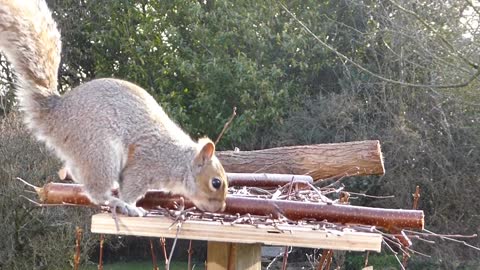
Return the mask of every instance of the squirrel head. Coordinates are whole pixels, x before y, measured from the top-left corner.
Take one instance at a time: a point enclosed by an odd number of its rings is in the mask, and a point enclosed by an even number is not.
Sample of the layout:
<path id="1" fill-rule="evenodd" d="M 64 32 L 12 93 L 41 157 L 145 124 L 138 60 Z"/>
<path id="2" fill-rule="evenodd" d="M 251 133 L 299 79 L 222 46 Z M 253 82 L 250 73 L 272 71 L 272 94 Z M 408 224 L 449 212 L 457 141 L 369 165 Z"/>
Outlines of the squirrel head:
<path id="1" fill-rule="evenodd" d="M 196 187 L 195 193 L 190 195 L 189 197 L 200 210 L 213 212 L 225 210 L 225 204 L 228 188 L 228 181 L 223 167 L 215 155 L 215 145 L 209 138 L 203 138 L 198 140 L 198 151 L 193 161 L 193 170 Z"/>

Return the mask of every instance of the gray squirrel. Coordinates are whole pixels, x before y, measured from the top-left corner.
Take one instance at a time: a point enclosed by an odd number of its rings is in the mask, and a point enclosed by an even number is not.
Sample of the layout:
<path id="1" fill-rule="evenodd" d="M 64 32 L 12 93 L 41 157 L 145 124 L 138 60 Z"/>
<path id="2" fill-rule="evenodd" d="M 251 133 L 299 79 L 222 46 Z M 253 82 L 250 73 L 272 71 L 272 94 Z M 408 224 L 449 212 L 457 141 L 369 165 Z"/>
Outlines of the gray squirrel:
<path id="1" fill-rule="evenodd" d="M 61 47 L 60 34 L 44 0 L 0 0 L 0 48 L 14 67 L 17 77 L 16 95 L 26 124 L 38 140 L 45 142 L 65 164 L 68 172 L 76 182 L 83 184 L 90 199 L 97 204 L 107 203 L 113 210 L 131 216 L 142 216 L 146 214 L 145 210 L 135 206 L 135 202 L 145 194 L 148 189 L 159 189 L 186 196 L 201 210 L 214 212 L 224 210 L 228 185 L 224 169 L 215 155 L 215 145 L 210 139 L 203 138 L 195 142 L 170 119 L 150 94 L 137 85 L 119 79 L 96 79 L 81 85 L 63 95 L 57 92 L 57 73 L 59 68 Z M 116 181 L 119 186 L 119 197 L 114 197 L 110 192 Z"/>

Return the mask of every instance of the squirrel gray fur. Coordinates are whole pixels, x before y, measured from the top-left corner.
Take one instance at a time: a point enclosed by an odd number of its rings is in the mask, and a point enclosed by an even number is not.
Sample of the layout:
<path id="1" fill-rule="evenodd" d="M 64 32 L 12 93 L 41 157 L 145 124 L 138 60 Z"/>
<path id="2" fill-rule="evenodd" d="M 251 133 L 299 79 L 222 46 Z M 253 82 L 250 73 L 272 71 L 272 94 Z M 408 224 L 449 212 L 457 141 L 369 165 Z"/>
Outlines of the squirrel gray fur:
<path id="1" fill-rule="evenodd" d="M 0 48 L 14 67 L 17 77 L 16 93 L 26 124 L 35 136 L 53 150 L 64 163 L 68 171 L 76 182 L 82 183 L 90 199 L 97 204 L 106 203 L 119 212 L 132 216 L 141 216 L 145 214 L 144 210 L 135 206 L 135 202 L 144 195 L 147 189 L 160 189 L 185 196 L 193 201 L 198 208 L 208 211 L 224 210 L 227 191 L 227 180 L 223 167 L 215 155 L 215 145 L 207 137 L 195 142 L 170 119 L 150 94 L 135 84 L 116 79 L 96 79 L 81 85 L 63 95 L 57 92 L 57 74 L 60 61 L 61 41 L 56 25 L 44 0 L 23 1 L 19 0 L 0 0 Z M 116 181 L 119 185 L 119 198 L 112 196 L 111 190 Z"/>

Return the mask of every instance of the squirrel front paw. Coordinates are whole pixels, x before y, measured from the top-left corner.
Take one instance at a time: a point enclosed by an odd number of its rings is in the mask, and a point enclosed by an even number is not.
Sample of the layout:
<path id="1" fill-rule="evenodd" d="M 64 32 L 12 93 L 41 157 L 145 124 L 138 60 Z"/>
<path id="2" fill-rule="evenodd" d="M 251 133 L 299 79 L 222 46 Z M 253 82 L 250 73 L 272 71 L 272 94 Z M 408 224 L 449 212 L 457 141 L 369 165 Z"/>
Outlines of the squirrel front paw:
<path id="1" fill-rule="evenodd" d="M 114 198 L 114 199 L 109 201 L 109 206 L 111 211 L 114 212 L 120 213 L 124 215 L 135 217 L 141 217 L 146 216 L 147 212 L 142 208 L 129 204 L 119 199 Z"/>

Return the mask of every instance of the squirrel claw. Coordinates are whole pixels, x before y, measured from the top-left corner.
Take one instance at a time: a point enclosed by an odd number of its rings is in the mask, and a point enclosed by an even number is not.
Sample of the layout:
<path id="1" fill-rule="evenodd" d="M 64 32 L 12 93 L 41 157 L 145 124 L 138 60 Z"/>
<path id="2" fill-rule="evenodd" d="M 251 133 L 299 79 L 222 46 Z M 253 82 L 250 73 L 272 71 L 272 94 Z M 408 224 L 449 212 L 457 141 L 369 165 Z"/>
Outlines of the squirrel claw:
<path id="1" fill-rule="evenodd" d="M 128 216 L 137 217 L 141 217 L 146 216 L 148 212 L 142 208 L 141 207 L 137 207 L 133 205 L 124 202 L 120 200 L 112 200 L 109 204 L 112 214 L 115 213 L 119 213 Z"/>
<path id="2" fill-rule="evenodd" d="M 117 231 L 119 231 L 120 230 L 117 216 L 117 212 L 124 215 L 135 217 L 142 217 L 147 215 L 149 213 L 141 207 L 137 207 L 126 203 L 120 200 L 114 200 L 109 203 L 111 214 L 112 212 L 112 218 L 114 219 Z"/>

